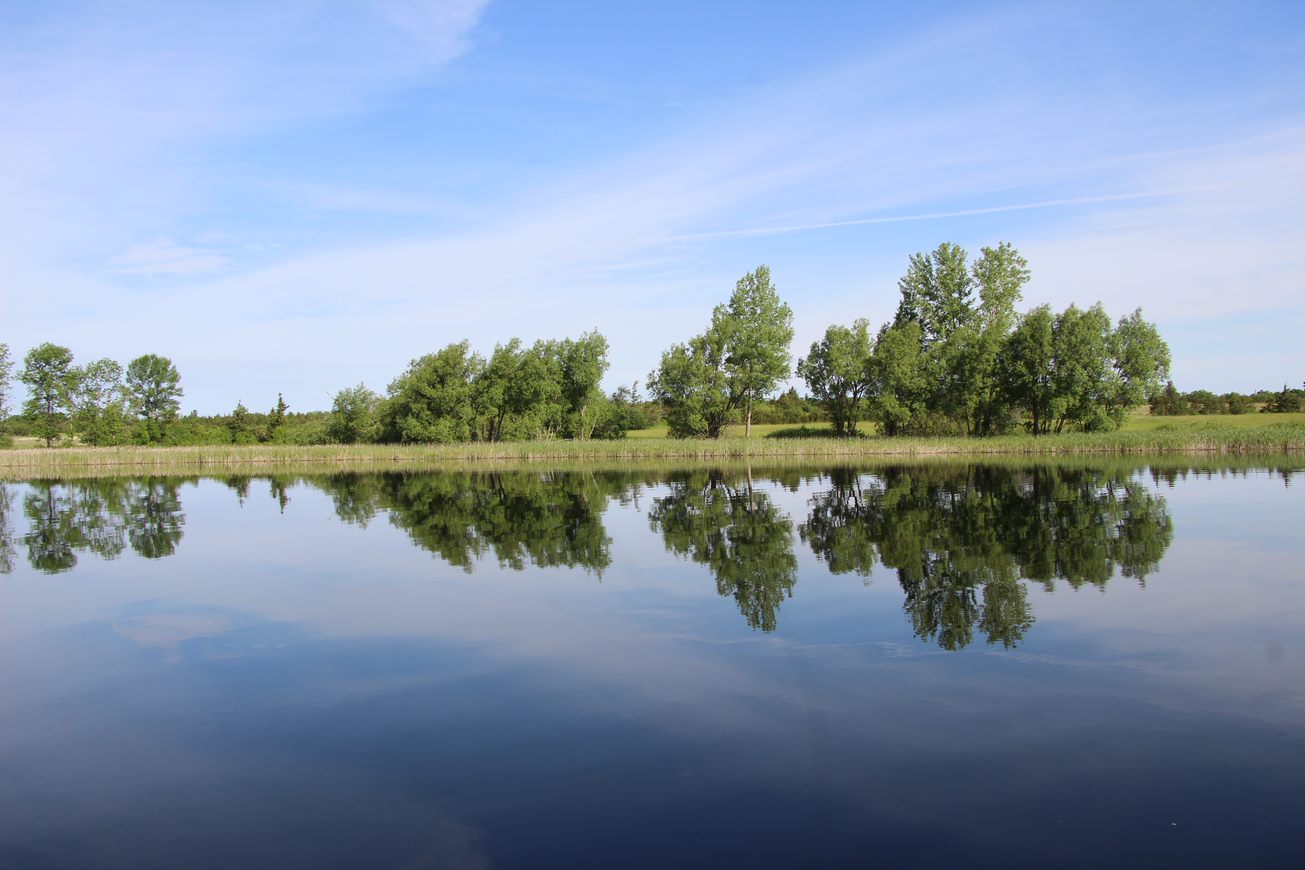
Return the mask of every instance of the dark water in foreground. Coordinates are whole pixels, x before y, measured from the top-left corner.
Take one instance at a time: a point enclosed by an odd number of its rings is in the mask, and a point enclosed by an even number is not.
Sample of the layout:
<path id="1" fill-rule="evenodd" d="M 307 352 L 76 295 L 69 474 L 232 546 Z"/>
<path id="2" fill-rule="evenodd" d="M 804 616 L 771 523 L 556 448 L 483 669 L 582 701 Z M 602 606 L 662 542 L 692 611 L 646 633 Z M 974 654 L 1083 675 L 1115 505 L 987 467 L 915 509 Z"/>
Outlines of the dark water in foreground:
<path id="1" fill-rule="evenodd" d="M 1305 843 L 1305 478 L 1286 467 L 1201 471 L 1123 466 L 940 466 L 768 472 L 418 474 L 8 483 L 0 496 L 0 867 L 435 867 L 1300 866 Z"/>

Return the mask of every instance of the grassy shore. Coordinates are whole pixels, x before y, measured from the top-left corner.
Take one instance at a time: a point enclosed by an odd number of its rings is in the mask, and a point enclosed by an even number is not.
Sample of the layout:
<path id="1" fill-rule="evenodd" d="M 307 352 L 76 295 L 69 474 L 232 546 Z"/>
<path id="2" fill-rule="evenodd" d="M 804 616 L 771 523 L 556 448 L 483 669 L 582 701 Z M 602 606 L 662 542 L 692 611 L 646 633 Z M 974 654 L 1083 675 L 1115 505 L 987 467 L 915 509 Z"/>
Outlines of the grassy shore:
<path id="1" fill-rule="evenodd" d="M 364 470 L 454 467 L 483 464 L 572 463 L 615 465 L 648 461 L 841 461 L 861 458 L 968 457 L 1161 454 L 1168 453 L 1217 454 L 1263 454 L 1305 452 L 1305 424 L 1291 422 L 1257 427 L 1213 426 L 1036 437 L 1016 435 L 993 438 L 751 438 L 728 437 L 713 441 L 654 438 L 580 442 L 552 441 L 432 445 L 214 446 L 182 447 L 29 448 L 0 450 L 0 476 L 12 479 L 44 474 L 70 474 L 99 469 L 114 469 L 124 473 L 199 472 L 234 468 L 303 467 L 316 466 Z"/>

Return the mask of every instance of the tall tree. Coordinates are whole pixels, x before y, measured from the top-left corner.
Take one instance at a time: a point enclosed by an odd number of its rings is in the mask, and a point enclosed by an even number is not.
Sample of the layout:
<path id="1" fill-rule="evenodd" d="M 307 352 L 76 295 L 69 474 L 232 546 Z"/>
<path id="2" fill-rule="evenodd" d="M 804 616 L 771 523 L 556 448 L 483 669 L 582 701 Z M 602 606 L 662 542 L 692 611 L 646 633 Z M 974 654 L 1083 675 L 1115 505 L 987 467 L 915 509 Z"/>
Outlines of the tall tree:
<path id="1" fill-rule="evenodd" d="M 1052 383 L 1058 410 L 1055 431 L 1060 433 L 1068 423 L 1084 431 L 1100 430 L 1112 425 L 1106 404 L 1111 385 L 1110 318 L 1098 303 L 1086 311 L 1071 305 L 1054 320 L 1053 331 L 1054 361 Z"/>
<path id="2" fill-rule="evenodd" d="M 24 359 L 24 367 L 18 378 L 28 387 L 28 398 L 23 407 L 23 413 L 35 421 L 37 435 L 45 440 L 47 448 L 62 432 L 68 415 L 73 407 L 72 400 L 77 376 L 73 366 L 73 355 L 68 348 L 46 342 L 30 350 Z"/>
<path id="3" fill-rule="evenodd" d="M 593 422 L 589 413 L 591 403 L 601 395 L 599 384 L 608 367 L 608 341 L 596 329 L 575 340 L 567 339 L 561 343 L 560 351 L 562 396 L 567 406 L 569 436 L 586 440 L 592 432 Z"/>
<path id="4" fill-rule="evenodd" d="M 772 283 L 769 267 L 763 265 L 739 279 L 728 303 L 714 309 L 711 329 L 720 331 L 724 337 L 725 355 L 724 366 L 735 403 L 744 409 L 745 437 L 750 437 L 754 401 L 771 393 L 790 375 L 790 346 L 793 338 L 792 311 L 780 298 Z"/>
<path id="5" fill-rule="evenodd" d="M 154 354 L 145 354 L 131 361 L 126 369 L 126 380 L 131 408 L 143 423 L 143 434 L 145 442 L 154 443 L 162 441 L 167 427 L 177 416 L 183 391 L 180 385 L 180 375 L 176 367 L 169 358 Z"/>
<path id="6" fill-rule="evenodd" d="M 122 439 L 126 425 L 125 403 L 126 398 L 122 381 L 123 367 L 113 359 L 103 358 L 76 370 L 73 398 L 73 424 L 83 442 L 92 445 L 118 444 Z"/>
<path id="7" fill-rule="evenodd" d="M 851 327 L 832 325 L 828 327 L 822 340 L 812 343 L 808 356 L 799 360 L 796 368 L 797 374 L 804 378 L 812 394 L 823 403 L 835 430 L 839 435 L 850 436 L 855 434 L 863 399 L 869 387 L 869 365 L 871 357 L 871 343 L 866 319 L 857 319 Z"/>
<path id="8" fill-rule="evenodd" d="M 1007 400 L 1014 406 L 1022 409 L 1028 414 L 1030 430 L 1034 436 L 1048 433 L 1058 409 L 1053 383 L 1053 370 L 1055 351 L 1053 335 L 1054 317 L 1049 306 L 1042 305 L 1027 313 L 1006 341 L 1001 356 L 1001 382 Z"/>
<path id="9" fill-rule="evenodd" d="M 879 332 L 867 367 L 868 397 L 872 415 L 877 419 L 884 435 L 896 435 L 903 431 L 924 408 L 928 388 L 927 373 L 921 339 L 922 330 L 919 322 L 909 320 L 897 326 L 884 325 Z"/>

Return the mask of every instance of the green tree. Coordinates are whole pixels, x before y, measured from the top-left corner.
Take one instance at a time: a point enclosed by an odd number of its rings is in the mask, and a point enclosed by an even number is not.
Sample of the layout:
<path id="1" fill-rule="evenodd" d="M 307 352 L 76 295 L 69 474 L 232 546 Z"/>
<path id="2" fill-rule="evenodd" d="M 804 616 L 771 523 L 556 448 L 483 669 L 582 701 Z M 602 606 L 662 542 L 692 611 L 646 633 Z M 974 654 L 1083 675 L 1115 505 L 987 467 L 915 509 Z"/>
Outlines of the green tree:
<path id="1" fill-rule="evenodd" d="M 254 426 L 248 409 L 239 399 L 237 404 L 228 418 L 226 423 L 231 443 L 236 444 L 250 444 L 256 442 L 257 438 L 254 430 Z"/>
<path id="2" fill-rule="evenodd" d="M 822 340 L 812 343 L 808 356 L 799 360 L 796 368 L 797 374 L 803 378 L 812 394 L 823 403 L 835 430 L 839 435 L 848 436 L 854 435 L 865 395 L 869 388 L 869 371 L 871 356 L 871 343 L 866 319 L 857 319 L 851 327 L 832 325 L 828 327 Z"/>
<path id="3" fill-rule="evenodd" d="M 1183 415 L 1190 412 L 1190 406 L 1184 396 L 1176 388 L 1170 379 L 1163 389 L 1154 394 L 1151 400 L 1151 411 L 1152 415 L 1171 416 Z"/>
<path id="4" fill-rule="evenodd" d="M 918 321 L 908 321 L 896 326 L 884 326 L 879 332 L 868 366 L 868 396 L 872 416 L 879 422 L 883 433 L 890 436 L 901 433 L 924 408 L 928 388 L 927 375 L 921 339 L 922 329 Z"/>
<path id="5" fill-rule="evenodd" d="M 3 427 L 8 415 L 8 403 L 12 371 L 14 363 L 11 357 L 9 346 L 5 343 L 0 343 L 0 432 L 3 432 Z"/>
<path id="6" fill-rule="evenodd" d="M 258 433 L 258 440 L 262 442 L 271 442 L 276 440 L 277 434 L 285 425 L 288 406 L 281 393 L 278 393 L 277 404 L 268 412 L 264 428 Z"/>
<path id="7" fill-rule="evenodd" d="M 589 439 L 593 426 L 593 421 L 589 413 L 590 405 L 602 396 L 599 384 L 609 365 L 607 358 L 608 343 L 604 336 L 595 330 L 584 334 L 577 340 L 564 340 L 560 346 L 561 395 L 566 405 L 566 433 L 570 438 Z"/>
<path id="8" fill-rule="evenodd" d="M 1049 306 L 1042 305 L 1025 314 L 1007 340 L 1001 356 L 1000 377 L 1007 400 L 1011 405 L 1023 409 L 1029 417 L 1029 429 L 1035 436 L 1050 433 L 1058 408 L 1053 382 L 1053 369 L 1055 358 L 1054 327 L 1055 319 Z"/>
<path id="9" fill-rule="evenodd" d="M 1140 307 L 1130 315 L 1120 319 L 1109 339 L 1109 349 L 1113 359 L 1113 373 L 1111 386 L 1107 394 L 1107 412 L 1117 428 L 1121 427 L 1130 409 L 1145 403 L 1168 379 L 1170 366 L 1170 350 L 1154 325 L 1144 320 Z"/>
<path id="10" fill-rule="evenodd" d="M 126 429 L 125 392 L 122 381 L 123 367 L 112 359 L 104 358 L 76 370 L 72 423 L 84 444 L 103 445 L 121 443 Z"/>
<path id="11" fill-rule="evenodd" d="M 790 373 L 789 349 L 793 338 L 792 311 L 780 298 L 772 283 L 769 267 L 763 265 L 739 279 L 728 303 L 714 309 L 711 328 L 724 336 L 724 368 L 735 405 L 744 409 L 745 437 L 750 437 L 754 401 L 771 393 Z"/>
<path id="12" fill-rule="evenodd" d="M 725 359 L 725 337 L 718 331 L 710 330 L 705 334 L 691 338 L 687 344 L 677 344 L 663 354 L 659 368 L 648 376 L 650 394 L 664 405 L 669 434 L 676 438 L 699 437 L 718 438 L 735 406 L 724 365 Z"/>
<path id="13" fill-rule="evenodd" d="M 23 407 L 24 414 L 34 421 L 37 435 L 45 440 L 47 448 L 62 434 L 68 415 L 73 409 L 73 395 L 75 390 L 77 374 L 73 366 L 73 355 L 68 348 L 46 342 L 30 350 L 24 359 L 24 367 L 18 378 L 28 387 L 28 398 Z"/>
<path id="14" fill-rule="evenodd" d="M 127 366 L 126 379 L 130 407 L 142 422 L 142 438 L 148 443 L 157 443 L 163 440 L 168 425 L 177 417 L 183 392 L 180 383 L 180 375 L 176 367 L 170 359 L 156 354 L 145 354 L 131 361 Z"/>
<path id="15" fill-rule="evenodd" d="M 382 402 L 378 413 L 382 440 L 389 442 L 433 442 L 444 443 L 470 441 L 473 437 L 476 415 L 474 382 L 484 367 L 484 359 L 471 351 L 469 341 L 450 344 L 436 353 L 423 356 L 412 361 L 406 372 L 390 384 L 387 399 Z"/>
<path id="16" fill-rule="evenodd" d="M 1114 423 L 1108 412 L 1108 401 L 1111 388 L 1112 360 L 1110 344 L 1111 322 L 1104 309 L 1098 304 L 1087 310 L 1072 305 L 1056 317 L 1053 327 L 1054 364 L 1052 382 L 1058 413 L 1054 431 L 1060 433 L 1067 423 L 1084 431 L 1095 431 L 1111 427 Z"/>
<path id="17" fill-rule="evenodd" d="M 376 413 L 380 397 L 361 383 L 354 387 L 342 389 L 335 394 L 326 435 L 334 442 L 347 444 L 365 442 L 376 440 L 377 432 Z"/>

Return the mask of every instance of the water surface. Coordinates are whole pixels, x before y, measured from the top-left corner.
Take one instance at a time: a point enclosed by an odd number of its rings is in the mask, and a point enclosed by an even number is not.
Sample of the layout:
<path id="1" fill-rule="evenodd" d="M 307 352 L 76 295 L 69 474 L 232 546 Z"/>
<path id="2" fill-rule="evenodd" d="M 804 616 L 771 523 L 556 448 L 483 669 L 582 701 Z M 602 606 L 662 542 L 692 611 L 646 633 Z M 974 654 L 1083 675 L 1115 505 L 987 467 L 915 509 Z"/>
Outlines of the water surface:
<path id="1" fill-rule="evenodd" d="M 1302 855 L 1295 829 L 1305 811 L 1305 506 L 1294 459 L 1234 466 L 1173 464 L 941 465 L 652 472 L 504 472 L 29 481 L 0 487 L 0 867 L 586 867 L 1003 866 L 1294 866 Z"/>

